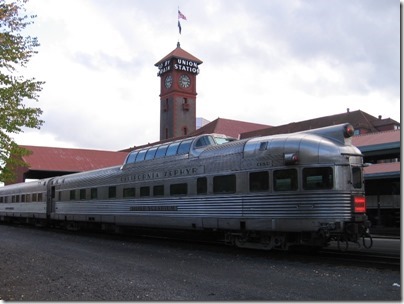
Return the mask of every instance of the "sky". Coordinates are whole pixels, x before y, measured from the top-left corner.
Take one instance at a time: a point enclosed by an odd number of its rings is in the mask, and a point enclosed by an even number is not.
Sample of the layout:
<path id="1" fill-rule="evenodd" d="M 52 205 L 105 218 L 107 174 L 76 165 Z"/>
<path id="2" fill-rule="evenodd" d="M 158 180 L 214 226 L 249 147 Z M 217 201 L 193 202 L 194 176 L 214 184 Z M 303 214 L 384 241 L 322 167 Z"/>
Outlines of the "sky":
<path id="1" fill-rule="evenodd" d="M 400 2 L 396 0 L 256 0 L 149 0 L 31 0 L 26 6 L 28 14 L 38 15 L 26 31 L 38 39 L 41 45 L 22 74 L 45 82 L 38 103 L 26 102 L 43 110 L 42 118 L 45 122 L 41 129 L 25 129 L 22 134 L 12 135 L 18 144 L 117 151 L 159 140 L 160 105 L 159 101 L 160 81 L 154 64 L 176 48 L 178 40 L 182 48 L 203 61 L 197 80 L 197 116 L 212 121 L 219 117 L 275 126 L 325 116 L 360 110 L 376 117 L 391 118 L 400 122 Z M 188 19 L 181 20 L 182 34 L 178 32 L 177 7 Z"/>

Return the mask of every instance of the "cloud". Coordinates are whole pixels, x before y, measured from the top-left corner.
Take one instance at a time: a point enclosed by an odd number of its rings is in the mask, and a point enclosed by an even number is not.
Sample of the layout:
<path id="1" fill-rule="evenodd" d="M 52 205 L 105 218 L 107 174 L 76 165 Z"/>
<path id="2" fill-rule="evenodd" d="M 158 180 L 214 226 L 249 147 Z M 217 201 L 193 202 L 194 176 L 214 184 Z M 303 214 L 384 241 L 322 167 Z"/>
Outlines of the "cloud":
<path id="1" fill-rule="evenodd" d="M 381 115 L 399 120 L 400 98 L 399 52 L 400 48 L 400 6 L 394 1 L 358 0 L 301 1 L 297 0 L 258 0 L 251 2 L 239 0 L 205 0 L 201 2 L 182 2 L 179 7 L 189 20 L 182 20 L 182 35 L 178 35 L 177 20 L 178 3 L 162 0 L 147 1 L 133 0 L 108 1 L 104 0 L 43 0 L 28 2 L 29 11 L 39 16 L 29 30 L 42 44 L 30 63 L 27 74 L 45 82 L 39 105 L 43 110 L 45 123 L 41 130 L 28 130 L 17 139 L 19 143 L 44 145 L 51 143 L 56 145 L 116 150 L 159 140 L 159 103 L 160 83 L 154 64 L 175 48 L 179 40 L 183 48 L 203 61 L 197 80 L 197 116 L 211 120 L 221 117 L 275 125 L 345 112 L 348 107 L 352 110 L 360 109 L 374 116 Z"/>

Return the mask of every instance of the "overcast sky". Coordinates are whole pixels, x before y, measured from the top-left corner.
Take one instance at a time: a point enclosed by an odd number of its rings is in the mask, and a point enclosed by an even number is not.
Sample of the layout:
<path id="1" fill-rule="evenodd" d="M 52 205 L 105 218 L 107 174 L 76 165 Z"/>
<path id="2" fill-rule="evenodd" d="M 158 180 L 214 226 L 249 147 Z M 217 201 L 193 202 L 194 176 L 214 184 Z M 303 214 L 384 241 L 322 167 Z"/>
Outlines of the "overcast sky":
<path id="1" fill-rule="evenodd" d="M 27 130 L 22 134 L 14 137 L 19 144 L 112 150 L 118 150 L 159 140 L 159 80 L 155 63 L 174 50 L 179 39 L 182 48 L 203 61 L 197 80 L 197 116 L 211 121 L 219 117 L 271 125 L 275 126 L 345 112 L 347 108 L 400 121 L 400 3 L 396 0 L 255 0 L 251 1 L 235 0 L 115 0 L 32 0 L 27 5 L 28 13 L 37 15 L 34 24 L 29 27 L 30 34 L 37 37 L 41 45 L 24 73 L 45 82 L 38 105 L 44 112 L 42 117 L 45 123 L 40 130 Z M 177 31 L 177 6 L 188 20 L 181 20 L 182 36 Z"/>

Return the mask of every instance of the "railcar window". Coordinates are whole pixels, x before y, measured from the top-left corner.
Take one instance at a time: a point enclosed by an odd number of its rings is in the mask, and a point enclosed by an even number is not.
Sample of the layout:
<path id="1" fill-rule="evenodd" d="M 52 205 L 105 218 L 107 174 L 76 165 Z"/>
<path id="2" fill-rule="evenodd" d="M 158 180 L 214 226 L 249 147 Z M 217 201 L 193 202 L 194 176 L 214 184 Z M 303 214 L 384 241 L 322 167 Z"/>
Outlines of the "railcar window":
<path id="1" fill-rule="evenodd" d="M 35 202 L 37 201 L 37 194 L 35 193 L 33 194 L 32 195 L 32 201 Z"/>
<path id="2" fill-rule="evenodd" d="M 190 148 L 191 146 L 192 140 L 183 140 L 185 141 L 181 142 L 180 146 L 179 146 L 177 154 L 185 154 L 189 153 Z"/>
<path id="3" fill-rule="evenodd" d="M 232 141 L 234 140 L 230 138 L 216 137 L 214 138 L 216 143 L 220 145 L 221 144 L 227 143 Z"/>
<path id="4" fill-rule="evenodd" d="M 3 197 L 0 197 L 0 203 L 3 203 Z"/>
<path id="5" fill-rule="evenodd" d="M 142 197 L 146 196 L 150 196 L 150 187 L 146 186 L 144 187 L 140 187 L 140 196 Z"/>
<path id="6" fill-rule="evenodd" d="M 199 148 L 215 144 L 211 136 L 204 136 L 200 138 L 199 138 L 195 144 L 195 148 Z"/>
<path id="7" fill-rule="evenodd" d="M 117 191 L 116 186 L 110 186 L 108 189 L 108 198 L 116 198 L 116 195 Z"/>
<path id="8" fill-rule="evenodd" d="M 250 173 L 249 180 L 249 182 L 250 192 L 269 191 L 269 172 L 267 171 L 263 171 L 261 172 L 256 172 Z"/>
<path id="9" fill-rule="evenodd" d="M 138 153 L 135 161 L 137 162 L 142 161 L 144 160 L 147 150 L 140 150 L 142 151 L 138 151 L 140 152 Z"/>
<path id="10" fill-rule="evenodd" d="M 155 185 L 157 186 L 153 186 L 153 196 L 163 196 L 164 194 L 164 185 Z"/>
<path id="11" fill-rule="evenodd" d="M 352 167 L 352 179 L 353 187 L 356 188 L 362 188 L 362 171 L 360 167 Z"/>
<path id="12" fill-rule="evenodd" d="M 154 148 L 150 148 L 147 152 L 145 158 L 145 160 L 149 160 L 154 158 L 157 150 L 157 147 L 152 147 Z"/>
<path id="13" fill-rule="evenodd" d="M 223 176 L 215 176 L 213 179 L 213 192 L 216 193 L 235 193 L 236 191 L 236 176 L 234 175 L 225 175 Z"/>
<path id="14" fill-rule="evenodd" d="M 175 142 L 175 143 L 170 144 L 168 147 L 166 154 L 166 156 L 171 156 L 176 154 L 180 143 L 179 142 Z"/>
<path id="15" fill-rule="evenodd" d="M 75 190 L 70 190 L 70 200 L 75 200 L 76 196 L 76 194 Z"/>
<path id="16" fill-rule="evenodd" d="M 42 202 L 43 200 L 43 194 L 42 193 L 38 193 L 38 202 Z"/>
<path id="17" fill-rule="evenodd" d="M 295 169 L 289 169 L 285 170 L 278 170 L 274 171 L 273 176 L 274 190 L 277 191 L 284 191 L 297 190 L 297 170 Z"/>
<path id="18" fill-rule="evenodd" d="M 8 197 L 5 197 L 4 199 L 4 203 L 8 203 Z"/>
<path id="19" fill-rule="evenodd" d="M 333 171 L 331 167 L 321 167 L 317 168 L 316 167 L 312 168 L 303 168 L 303 189 L 307 190 L 311 190 L 332 189 L 333 187 Z"/>
<path id="20" fill-rule="evenodd" d="M 197 194 L 207 194 L 207 178 L 205 177 L 201 177 L 197 179 Z"/>
<path id="21" fill-rule="evenodd" d="M 137 155 L 138 153 L 136 150 L 135 152 L 131 152 L 128 157 L 126 163 L 128 164 L 130 163 L 134 163 Z"/>
<path id="22" fill-rule="evenodd" d="M 160 158 L 165 156 L 168 146 L 169 145 L 165 145 L 158 147 L 155 157 L 156 158 Z"/>
<path id="23" fill-rule="evenodd" d="M 131 197 L 135 197 L 135 188 L 124 188 L 123 191 L 123 197 L 126 198 Z"/>
<path id="24" fill-rule="evenodd" d="M 31 202 L 31 196 L 32 195 L 28 194 L 26 196 L 26 202 Z"/>
<path id="25" fill-rule="evenodd" d="M 187 183 L 181 183 L 177 184 L 171 184 L 170 187 L 170 195 L 186 195 L 188 191 L 188 187 Z"/>
<path id="26" fill-rule="evenodd" d="M 86 189 L 80 189 L 80 200 L 82 200 L 86 199 Z"/>
<path id="27" fill-rule="evenodd" d="M 91 188 L 90 193 L 90 198 L 93 199 L 97 199 L 98 195 L 98 189 L 96 188 Z"/>

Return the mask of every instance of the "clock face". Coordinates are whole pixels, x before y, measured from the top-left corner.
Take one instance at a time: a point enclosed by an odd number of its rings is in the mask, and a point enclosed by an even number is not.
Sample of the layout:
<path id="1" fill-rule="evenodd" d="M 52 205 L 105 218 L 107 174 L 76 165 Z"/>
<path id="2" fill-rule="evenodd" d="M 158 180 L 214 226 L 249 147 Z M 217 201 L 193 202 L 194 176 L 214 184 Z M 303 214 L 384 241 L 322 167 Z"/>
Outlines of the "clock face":
<path id="1" fill-rule="evenodd" d="M 167 89 L 171 87 L 172 83 L 172 77 L 173 76 L 169 75 L 165 78 L 165 86 Z"/>
<path id="2" fill-rule="evenodd" d="M 181 75 L 179 79 L 179 85 L 184 88 L 188 88 L 190 86 L 191 82 L 190 78 L 186 75 Z"/>

